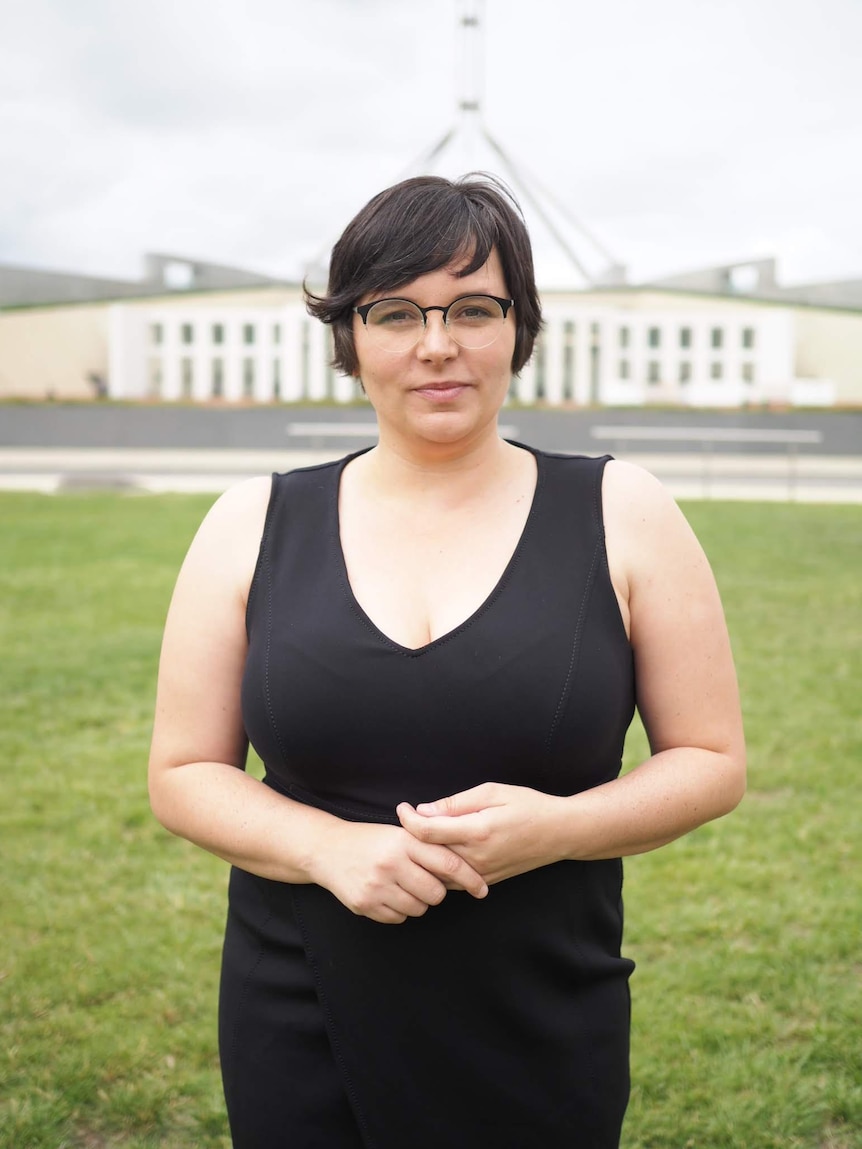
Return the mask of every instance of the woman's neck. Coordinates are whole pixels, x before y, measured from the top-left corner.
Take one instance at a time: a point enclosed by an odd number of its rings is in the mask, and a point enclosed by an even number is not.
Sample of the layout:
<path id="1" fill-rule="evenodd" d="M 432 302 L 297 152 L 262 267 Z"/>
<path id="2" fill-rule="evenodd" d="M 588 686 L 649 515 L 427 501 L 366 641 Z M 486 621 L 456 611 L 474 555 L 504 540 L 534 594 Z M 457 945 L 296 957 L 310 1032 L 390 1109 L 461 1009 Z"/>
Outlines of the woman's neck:
<path id="1" fill-rule="evenodd" d="M 496 482 L 506 481 L 514 476 L 524 464 L 523 452 L 500 438 L 494 425 L 491 434 L 485 434 L 469 443 L 423 443 L 419 448 L 409 447 L 397 440 L 393 441 L 382 434 L 377 446 L 357 460 L 363 486 L 376 496 L 461 502 L 485 491 Z"/>

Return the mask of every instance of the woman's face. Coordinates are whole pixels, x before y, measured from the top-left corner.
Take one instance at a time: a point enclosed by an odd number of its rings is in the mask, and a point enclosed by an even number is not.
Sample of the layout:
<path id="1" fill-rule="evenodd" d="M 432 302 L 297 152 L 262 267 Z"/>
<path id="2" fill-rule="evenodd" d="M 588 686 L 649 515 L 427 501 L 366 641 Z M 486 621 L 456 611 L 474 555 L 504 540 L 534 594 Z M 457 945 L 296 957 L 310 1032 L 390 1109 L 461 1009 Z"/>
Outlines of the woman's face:
<path id="1" fill-rule="evenodd" d="M 429 311 L 423 336 L 411 350 L 394 353 L 377 346 L 358 314 L 353 317 L 353 331 L 360 378 L 378 417 L 381 434 L 440 443 L 452 443 L 476 438 L 483 431 L 495 431 L 497 415 L 509 390 L 516 332 L 514 309 L 510 309 L 494 342 L 480 349 L 464 349 L 449 336 L 440 311 Z M 484 266 L 464 278 L 455 275 L 456 267 L 441 268 L 420 277 L 395 291 L 365 296 L 358 301 L 360 305 L 393 295 L 424 307 L 445 306 L 460 296 L 479 294 L 508 298 L 508 289 L 496 248 Z"/>

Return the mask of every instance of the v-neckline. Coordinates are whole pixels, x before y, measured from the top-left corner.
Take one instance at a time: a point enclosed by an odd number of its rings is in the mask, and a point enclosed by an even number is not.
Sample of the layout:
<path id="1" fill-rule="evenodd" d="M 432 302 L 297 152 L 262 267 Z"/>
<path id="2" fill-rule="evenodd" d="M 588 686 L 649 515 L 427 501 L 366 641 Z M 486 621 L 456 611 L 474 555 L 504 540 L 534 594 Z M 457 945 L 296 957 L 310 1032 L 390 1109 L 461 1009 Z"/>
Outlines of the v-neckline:
<path id="1" fill-rule="evenodd" d="M 529 511 L 514 549 L 502 572 L 490 592 L 469 616 L 441 635 L 418 647 L 405 646 L 386 634 L 367 613 L 357 598 L 351 585 L 341 538 L 340 489 L 343 473 L 348 464 L 372 448 L 364 448 L 345 457 L 336 468 L 332 506 L 334 543 L 339 572 L 345 592 L 353 610 L 370 630 L 384 643 L 398 652 L 408 656 L 421 655 L 454 638 L 467 629 L 493 604 L 507 583 L 509 575 L 522 553 L 536 517 L 538 504 L 544 478 L 544 469 L 541 453 L 529 446 L 512 440 L 505 440 L 512 445 L 527 451 L 535 458 L 537 471 L 536 480 Z"/>

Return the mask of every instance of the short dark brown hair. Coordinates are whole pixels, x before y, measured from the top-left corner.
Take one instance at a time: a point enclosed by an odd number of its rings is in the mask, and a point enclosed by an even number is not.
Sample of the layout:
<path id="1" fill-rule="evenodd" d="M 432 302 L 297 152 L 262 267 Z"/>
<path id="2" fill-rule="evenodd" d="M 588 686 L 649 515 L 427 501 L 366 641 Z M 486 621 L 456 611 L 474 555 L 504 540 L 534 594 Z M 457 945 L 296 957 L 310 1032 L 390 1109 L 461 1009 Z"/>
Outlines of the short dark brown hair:
<path id="1" fill-rule="evenodd" d="M 499 255 L 507 288 L 515 303 L 516 337 L 511 370 L 517 374 L 531 356 L 536 337 L 543 323 L 535 280 L 531 244 L 519 206 L 510 190 L 499 180 L 483 173 L 472 173 L 454 181 L 432 176 L 415 177 L 401 182 L 379 193 L 354 217 L 333 248 L 326 294 L 316 295 L 305 286 L 305 300 L 309 314 L 332 326 L 334 341 L 333 367 L 353 376 L 359 370 L 353 336 L 353 308 L 364 295 L 396 290 L 424 274 L 465 261 L 457 273 L 464 277 L 483 267 L 495 247 Z"/>

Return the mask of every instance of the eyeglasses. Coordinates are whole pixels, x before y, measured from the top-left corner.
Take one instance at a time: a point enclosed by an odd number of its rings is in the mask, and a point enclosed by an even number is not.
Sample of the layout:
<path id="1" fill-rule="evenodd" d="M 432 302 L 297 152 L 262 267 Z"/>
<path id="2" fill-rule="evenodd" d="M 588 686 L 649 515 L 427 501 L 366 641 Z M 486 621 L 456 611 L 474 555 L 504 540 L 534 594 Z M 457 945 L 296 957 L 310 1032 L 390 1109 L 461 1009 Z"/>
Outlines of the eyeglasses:
<path id="1" fill-rule="evenodd" d="M 468 295 L 456 299 L 447 306 L 434 305 L 424 308 L 408 300 L 396 298 L 385 299 L 354 307 L 353 311 L 360 316 L 370 337 L 382 350 L 393 353 L 405 352 L 411 349 L 420 341 L 426 328 L 428 311 L 441 311 L 444 325 L 450 337 L 460 346 L 466 349 L 480 349 L 491 345 L 501 333 L 508 311 L 514 304 L 513 299 L 504 299 L 488 295 Z"/>

